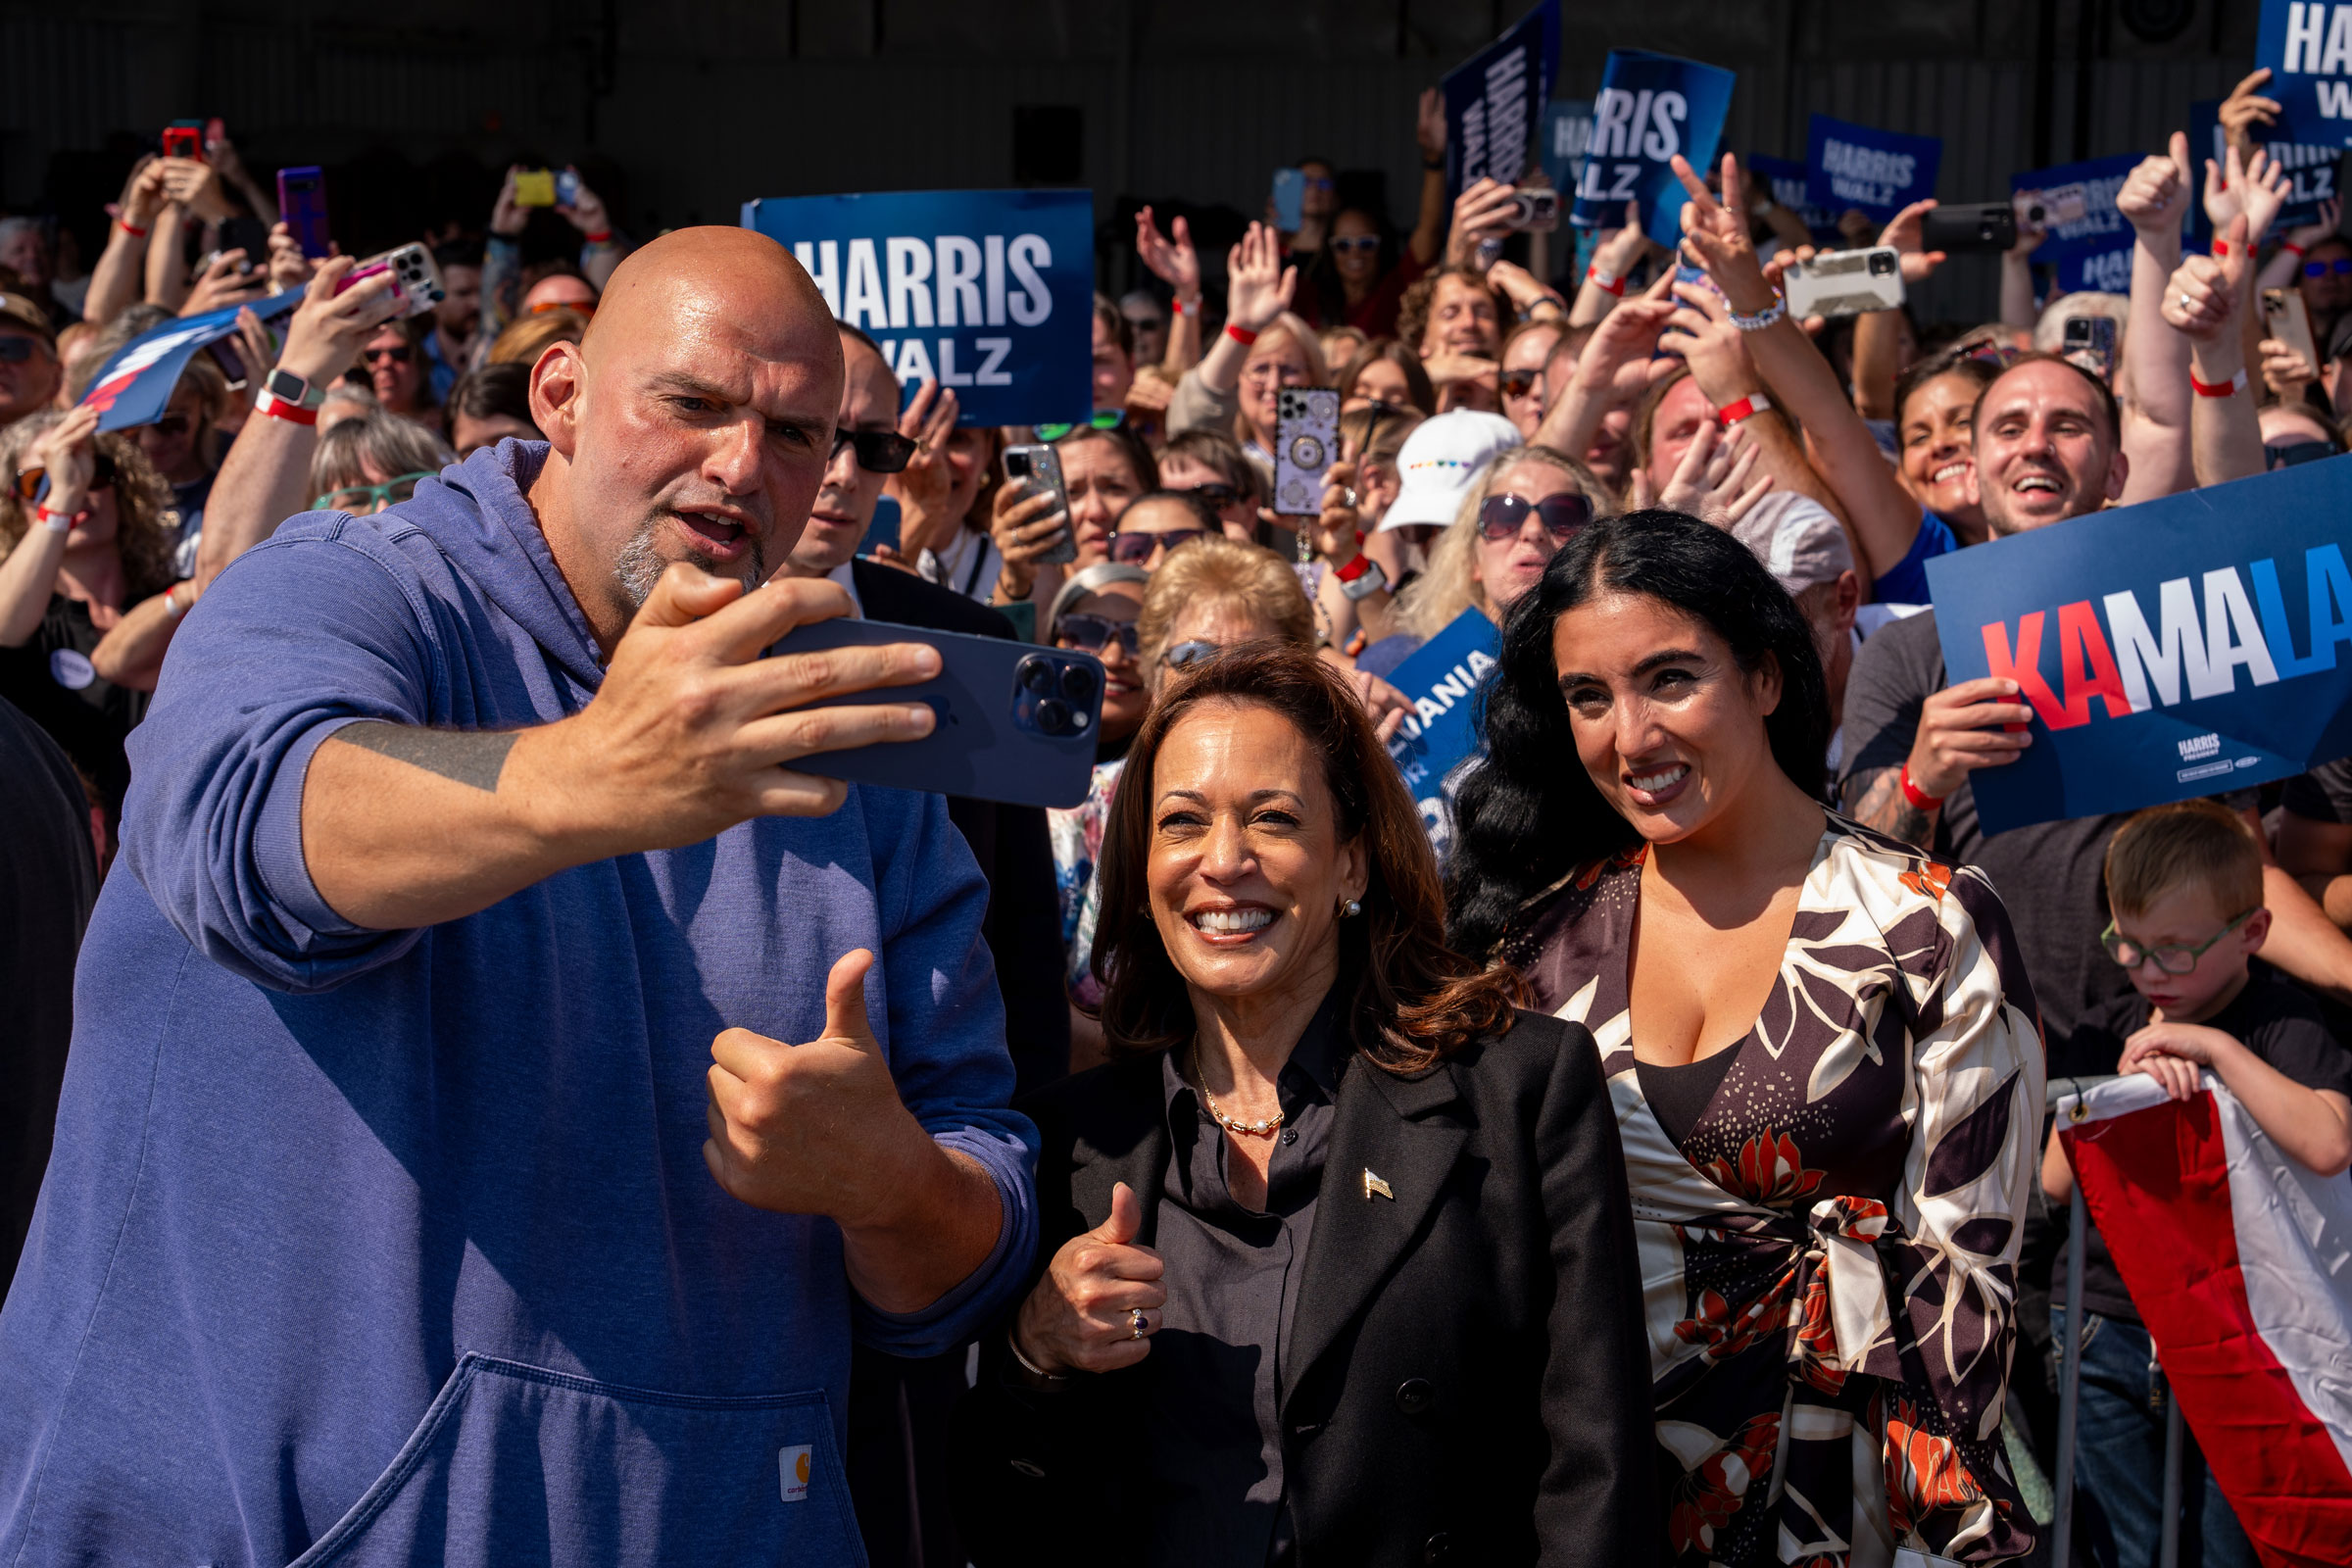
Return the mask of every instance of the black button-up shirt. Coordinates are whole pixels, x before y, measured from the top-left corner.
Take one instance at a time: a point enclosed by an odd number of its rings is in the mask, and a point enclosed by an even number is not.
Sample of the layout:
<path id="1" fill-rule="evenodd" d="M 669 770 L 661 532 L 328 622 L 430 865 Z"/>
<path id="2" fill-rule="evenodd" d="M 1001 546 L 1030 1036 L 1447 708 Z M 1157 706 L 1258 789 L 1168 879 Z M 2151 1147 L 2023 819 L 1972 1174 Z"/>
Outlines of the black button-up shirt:
<path id="1" fill-rule="evenodd" d="M 1334 1031 L 1335 1002 L 1327 998 L 1275 1081 L 1285 1122 L 1273 1136 L 1265 1211 L 1247 1209 L 1231 1193 L 1225 1172 L 1229 1137 L 1179 1069 L 1192 1067 L 1189 1048 L 1169 1053 L 1162 1065 L 1172 1153 L 1163 1175 L 1154 1245 L 1165 1264 L 1166 1306 L 1149 1358 L 1156 1365 L 1147 1425 L 1157 1504 L 1145 1540 L 1151 1564 L 1249 1568 L 1294 1561 L 1295 1542 L 1287 1508 L 1278 1405 L 1281 1370 L 1302 1279 L 1339 1080 L 1349 1054 Z"/>

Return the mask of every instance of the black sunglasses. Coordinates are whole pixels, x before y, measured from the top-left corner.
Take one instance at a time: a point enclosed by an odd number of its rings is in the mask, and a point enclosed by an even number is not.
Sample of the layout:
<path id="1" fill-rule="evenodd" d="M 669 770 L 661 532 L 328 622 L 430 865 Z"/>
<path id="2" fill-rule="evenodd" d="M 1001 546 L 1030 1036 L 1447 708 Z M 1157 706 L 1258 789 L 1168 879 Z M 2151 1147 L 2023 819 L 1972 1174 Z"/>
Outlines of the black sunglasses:
<path id="1" fill-rule="evenodd" d="M 1110 560 L 1119 564 L 1141 565 L 1161 550 L 1172 551 L 1184 545 L 1208 536 L 1208 529 L 1189 528 L 1152 532 L 1112 531 L 1106 541 Z"/>
<path id="2" fill-rule="evenodd" d="M 32 358 L 36 340 L 32 336 L 18 334 L 0 335 L 0 363 L 11 364 L 24 364 Z"/>
<path id="3" fill-rule="evenodd" d="M 892 474 L 904 471 L 918 448 L 918 442 L 913 438 L 892 431 L 873 431 L 838 429 L 828 458 L 837 458 L 846 446 L 855 449 L 857 466 L 869 472 Z"/>
<path id="4" fill-rule="evenodd" d="M 1221 510 L 1235 504 L 1244 498 L 1244 492 L 1237 486 L 1221 482 L 1211 482 L 1192 487 L 1189 493 L 1195 495 L 1213 510 Z"/>
<path id="5" fill-rule="evenodd" d="M 363 360 L 371 367 L 379 360 L 387 360 L 393 364 L 405 365 L 411 362 L 413 350 L 411 345 L 402 344 L 379 348 L 370 348 L 363 351 Z"/>
<path id="6" fill-rule="evenodd" d="M 1539 517 L 1555 544 L 1563 544 L 1592 520 L 1592 505 L 1581 493 L 1559 493 L 1535 504 L 1515 495 L 1489 496 L 1479 507 L 1479 527 L 1487 540 L 1498 543 L 1518 535 L 1531 513 Z"/>
<path id="7" fill-rule="evenodd" d="M 1498 383 L 1501 394 L 1511 397 L 1525 397 L 1534 389 L 1542 373 L 1539 368 L 1515 368 L 1498 371 Z"/>
<path id="8" fill-rule="evenodd" d="M 1107 617 L 1087 612 L 1071 612 L 1062 616 L 1055 628 L 1056 641 L 1083 651 L 1099 653 L 1114 640 L 1131 661 L 1137 657 L 1139 649 L 1139 629 L 1134 621 L 1113 621 Z"/>
<path id="9" fill-rule="evenodd" d="M 2332 441 L 2301 441 L 2265 445 L 2266 463 L 2270 470 L 2327 459 L 2338 455 L 2342 449 Z"/>
<path id="10" fill-rule="evenodd" d="M 1354 252 L 1370 253 L 1379 250 L 1381 239 L 1375 235 L 1359 235 L 1355 236 L 1335 236 L 1326 241 L 1334 252 L 1343 254 Z"/>

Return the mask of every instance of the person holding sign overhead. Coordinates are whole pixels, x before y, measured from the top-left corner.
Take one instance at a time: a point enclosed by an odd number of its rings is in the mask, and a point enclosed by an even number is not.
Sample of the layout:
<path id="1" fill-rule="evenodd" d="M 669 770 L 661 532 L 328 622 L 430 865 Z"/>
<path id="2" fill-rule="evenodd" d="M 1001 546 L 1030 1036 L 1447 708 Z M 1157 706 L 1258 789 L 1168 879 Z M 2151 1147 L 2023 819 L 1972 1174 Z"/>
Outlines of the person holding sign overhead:
<path id="1" fill-rule="evenodd" d="M 1255 642 L 1176 670 L 1135 743 L 1102 845 L 1103 911 L 1096 957 L 1111 1061 L 1032 1098 L 1042 1133 L 1041 1211 L 1051 1217 L 1040 1273 L 1003 1331 L 988 1338 L 958 1437 L 962 1543 L 981 1568 L 1127 1561 L 1191 1568 L 1327 1562 L 1396 1568 L 1434 1563 L 1609 1568 L 1651 1560 L 1656 1513 L 1635 1241 L 1609 1098 L 1585 1030 L 1512 1008 L 1513 982 L 1447 950 L 1437 868 L 1401 781 L 1348 684 L 1307 650 Z"/>
<path id="2" fill-rule="evenodd" d="M 1522 974 L 1535 1006 L 1593 1033 L 1616 1109 L 1643 1258 L 1661 1504 L 1644 1544 L 1673 1564 L 1756 1568 L 1801 1560 L 1885 1560 L 1901 1547 L 1970 1563 L 2017 1557 L 2033 1547 L 2032 1525 L 2001 1448 L 2018 1250 L 2034 1169 L 2043 1089 L 2034 1008 L 2000 902 L 1985 881 L 1825 812 L 1818 803 L 1829 721 L 1820 656 L 1798 609 L 1741 542 L 1696 517 L 1654 510 L 1595 523 L 1572 538 L 1507 620 L 1486 713 L 1487 753 L 1458 790 L 1448 882 L 1453 945 Z"/>

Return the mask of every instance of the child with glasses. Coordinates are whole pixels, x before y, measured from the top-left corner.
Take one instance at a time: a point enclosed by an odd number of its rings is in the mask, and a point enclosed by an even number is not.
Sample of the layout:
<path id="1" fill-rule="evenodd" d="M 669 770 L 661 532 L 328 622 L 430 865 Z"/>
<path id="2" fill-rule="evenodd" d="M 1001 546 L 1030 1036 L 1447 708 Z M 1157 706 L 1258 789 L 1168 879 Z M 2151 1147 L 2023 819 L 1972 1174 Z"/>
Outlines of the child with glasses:
<path id="1" fill-rule="evenodd" d="M 2278 1148 L 2321 1176 L 2337 1176 L 2352 1165 L 2352 1054 L 2331 1036 L 2314 1000 L 2268 966 L 2253 966 L 2273 922 L 2264 905 L 2262 849 L 2244 818 L 2216 802 L 2199 800 L 2139 811 L 2115 832 L 2105 856 L 2105 877 L 2112 920 L 2100 941 L 2146 1004 L 2144 1023 L 2126 1040 L 2118 1070 L 2153 1077 L 2177 1101 L 2198 1094 L 2201 1072 L 2213 1071 Z M 2164 1383 L 2154 1347 L 2095 1228 L 2087 1237 L 2078 1466 L 2089 1509 L 2088 1537 L 2101 1565 L 2156 1562 L 2166 1421 Z M 2256 1561 L 2237 1523 L 2189 1437 L 2184 1465 L 2184 1535 L 2201 1545 L 2207 1568 Z M 2058 1138 L 2045 1147 L 2041 1185 L 2056 1205 L 2071 1199 L 2073 1175 Z M 2068 1343 L 2063 1305 L 2052 1306 L 2053 1335 L 2061 1347 Z"/>

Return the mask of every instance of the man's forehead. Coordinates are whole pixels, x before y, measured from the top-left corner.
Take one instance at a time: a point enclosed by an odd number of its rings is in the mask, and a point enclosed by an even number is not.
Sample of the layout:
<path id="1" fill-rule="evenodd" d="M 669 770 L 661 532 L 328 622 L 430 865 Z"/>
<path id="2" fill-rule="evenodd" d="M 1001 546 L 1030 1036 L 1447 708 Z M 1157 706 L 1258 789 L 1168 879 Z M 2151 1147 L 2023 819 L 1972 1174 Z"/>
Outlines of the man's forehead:
<path id="1" fill-rule="evenodd" d="M 2036 362 L 2012 368 L 1992 384 L 1984 402 L 1988 413 L 2042 407 L 2067 407 L 2091 416 L 2098 412 L 2098 399 L 2083 373 L 2068 366 L 2046 362 Z"/>

